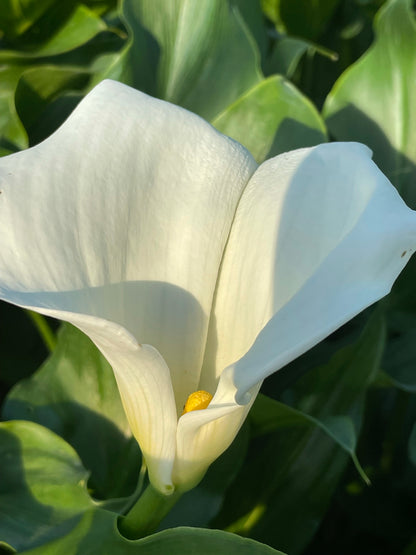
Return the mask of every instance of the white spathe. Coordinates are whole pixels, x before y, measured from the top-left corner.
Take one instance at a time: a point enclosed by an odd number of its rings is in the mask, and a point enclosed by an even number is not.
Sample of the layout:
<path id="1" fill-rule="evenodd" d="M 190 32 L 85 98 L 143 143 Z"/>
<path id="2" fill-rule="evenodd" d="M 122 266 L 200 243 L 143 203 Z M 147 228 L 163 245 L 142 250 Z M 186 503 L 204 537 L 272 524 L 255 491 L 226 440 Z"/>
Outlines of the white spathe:
<path id="1" fill-rule="evenodd" d="M 245 149 L 190 112 L 111 81 L 103 81 L 80 104 L 62 127 L 40 145 L 0 160 L 0 299 L 76 324 L 93 340 L 112 366 L 130 426 L 143 451 L 153 485 L 164 493 L 189 489 L 201 479 L 210 464 L 230 445 L 254 400 L 263 379 L 307 350 L 363 309 L 387 293 L 416 246 L 416 213 L 409 209 L 371 159 L 371 152 L 357 143 L 330 143 L 281 155 L 258 166 Z M 188 395 L 199 388 L 215 395 L 207 409 L 180 414 Z"/>

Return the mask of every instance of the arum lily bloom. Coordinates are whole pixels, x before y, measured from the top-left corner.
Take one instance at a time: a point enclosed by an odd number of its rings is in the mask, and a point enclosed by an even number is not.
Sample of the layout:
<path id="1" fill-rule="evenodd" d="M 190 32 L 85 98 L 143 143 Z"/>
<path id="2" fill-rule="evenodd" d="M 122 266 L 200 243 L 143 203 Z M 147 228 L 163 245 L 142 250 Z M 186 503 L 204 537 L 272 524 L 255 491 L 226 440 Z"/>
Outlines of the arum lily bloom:
<path id="1" fill-rule="evenodd" d="M 165 494 L 194 487 L 211 463 L 229 446 L 243 422 L 263 380 L 325 337 L 366 307 L 386 295 L 416 246 L 416 217 L 372 160 L 368 147 L 353 143 L 326 144 L 277 156 L 259 166 L 241 145 L 222 135 L 196 115 L 112 81 L 102 82 L 85 98 L 59 130 L 41 144 L 0 160 L 0 299 L 73 323 L 88 335 L 112 365 L 131 430 L 142 448 L 153 486 Z"/>

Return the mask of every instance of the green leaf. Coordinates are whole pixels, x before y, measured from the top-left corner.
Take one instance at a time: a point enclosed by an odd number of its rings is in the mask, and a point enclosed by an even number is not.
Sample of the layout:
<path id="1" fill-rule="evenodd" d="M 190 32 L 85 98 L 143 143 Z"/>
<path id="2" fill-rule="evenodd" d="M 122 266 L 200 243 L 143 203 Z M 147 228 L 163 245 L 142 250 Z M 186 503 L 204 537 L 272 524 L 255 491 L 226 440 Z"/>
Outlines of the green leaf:
<path id="1" fill-rule="evenodd" d="M 32 81 L 35 69 L 40 76 L 49 71 L 48 77 L 43 79 L 43 88 L 47 88 L 49 99 L 54 95 L 54 99 L 63 92 L 64 84 L 62 78 L 62 72 L 66 71 L 72 75 L 72 87 L 76 81 L 85 83 L 87 76 L 85 71 L 72 67 L 65 70 L 58 69 L 56 64 L 66 61 L 58 57 L 75 50 L 87 43 L 107 28 L 103 21 L 85 6 L 80 5 L 72 9 L 70 5 L 65 5 L 64 13 L 68 12 L 61 26 L 53 27 L 50 33 L 34 33 L 37 41 L 35 45 L 27 49 L 28 37 L 23 38 L 14 44 L 15 50 L 7 50 L 3 48 L 0 52 L 0 146 L 10 150 L 16 150 L 26 148 L 29 144 L 26 130 L 19 116 L 25 111 L 31 121 L 30 128 L 38 115 L 38 102 L 35 101 L 35 110 L 31 113 L 32 107 L 33 93 L 26 106 L 22 99 L 22 95 L 15 100 L 16 88 L 20 78 L 27 71 L 31 72 Z M 31 140 L 30 144 L 37 142 L 56 129 L 74 107 L 76 103 L 69 101 L 61 114 L 57 114 L 58 120 L 55 127 L 49 122 L 38 121 L 39 126 L 45 131 L 35 133 L 37 140 Z M 42 64 L 43 67 L 34 67 L 34 64 Z M 34 94 L 39 94 L 36 85 Z M 56 10 L 56 6 L 50 6 Z"/>
<path id="2" fill-rule="evenodd" d="M 5 555 L 11 553 L 16 553 L 16 550 L 13 548 L 8 544 L 4 542 L 0 541 L 0 553 L 1 555 Z"/>
<path id="3" fill-rule="evenodd" d="M 332 61 L 337 61 L 339 57 L 337 53 L 329 49 L 306 40 L 288 36 L 282 36 L 277 40 L 271 53 L 266 62 L 266 74 L 279 73 L 289 78 L 293 77 L 301 59 L 307 53 L 310 59 L 316 53 L 327 58 Z"/>
<path id="4" fill-rule="evenodd" d="M 99 33 L 107 29 L 105 23 L 93 12 L 83 5 L 77 5 L 61 29 L 57 29 L 56 33 L 47 41 L 42 44 L 32 55 L 37 56 L 49 56 L 63 53 L 74 49 L 86 43 Z"/>
<path id="5" fill-rule="evenodd" d="M 117 0 L 84 0 L 83 4 L 85 4 L 92 10 L 99 15 L 105 14 L 110 11 L 115 9 L 117 4 Z"/>
<path id="6" fill-rule="evenodd" d="M 0 31 L 7 37 L 13 37 L 24 32 L 26 30 L 38 19 L 43 15 L 54 2 L 56 0 L 3 0 L 0 4 L 0 20 L 1 24 Z"/>
<path id="7" fill-rule="evenodd" d="M 192 528 L 178 528 L 164 531 L 136 541 L 127 540 L 120 535 L 117 529 L 115 515 L 104 511 L 88 511 L 72 532 L 65 536 L 48 544 L 32 550 L 22 552 L 22 555 L 160 555 L 195 555 L 217 555 L 223 553 L 229 555 L 285 555 L 267 546 L 254 541 L 221 531 Z"/>
<path id="8" fill-rule="evenodd" d="M 248 440 L 248 430 L 249 426 L 245 423 L 230 447 L 211 465 L 202 481 L 194 488 L 182 496 L 173 509 L 162 522 L 159 530 L 179 526 L 207 526 L 218 513 L 220 509 L 228 488 L 240 470 L 247 452 Z"/>
<path id="9" fill-rule="evenodd" d="M 411 0 L 389 0 L 378 13 L 375 22 L 376 39 L 373 45 L 359 61 L 345 71 L 336 83 L 327 98 L 324 108 L 324 114 L 330 131 L 337 140 L 355 140 L 363 142 L 373 149 L 375 161 L 394 183 L 410 205 L 416 207 L 416 106 L 412 93 L 416 77 L 416 29 Z"/>
<path id="10" fill-rule="evenodd" d="M 384 319 L 376 311 L 362 335 L 356 343 L 340 350 L 326 365 L 316 368 L 303 377 L 286 395 L 291 398 L 297 409 L 315 420 L 313 427 L 303 415 L 300 423 L 300 415 L 289 410 L 283 411 L 278 407 L 280 415 L 274 424 L 276 431 L 265 436 L 257 437 L 250 446 L 248 459 L 226 498 L 220 515 L 213 524 L 241 534 L 248 534 L 258 540 L 284 550 L 293 555 L 300 553 L 316 532 L 347 464 L 348 456 L 345 451 L 351 452 L 355 446 L 355 430 L 360 431 L 364 396 L 378 369 L 385 339 Z M 255 410 L 254 415 L 256 426 L 262 419 L 271 430 L 273 417 L 259 415 Z"/>
<path id="11" fill-rule="evenodd" d="M 17 114 L 14 99 L 14 92 L 19 78 L 22 72 L 22 68 L 18 66 L 0 66 L 0 80 L 1 84 L 0 91 L 0 146 L 9 150 L 14 151 L 28 146 L 28 139 L 27 134 Z"/>
<path id="12" fill-rule="evenodd" d="M 416 375 L 415 371 L 416 349 L 416 328 L 406 329 L 402 334 L 391 339 L 388 343 L 383 361 L 383 369 L 389 377 L 393 385 L 401 389 L 410 393 L 416 393 Z M 412 318 L 414 321 L 414 314 Z"/>
<path id="13" fill-rule="evenodd" d="M 171 529 L 137 541 L 130 541 L 121 536 L 117 528 L 117 514 L 99 508 L 88 494 L 86 487 L 88 474 L 74 450 L 62 439 L 46 428 L 32 422 L 20 421 L 0 423 L 0 472 L 2 479 L 0 486 L 0 542 L 28 555 L 42 554 L 65 555 L 77 554 L 88 555 L 147 555 L 163 553 L 186 555 L 196 551 L 203 555 L 212 555 L 223 552 L 228 554 L 279 555 L 277 551 L 253 541 L 220 531 L 186 528 Z"/>
<path id="14" fill-rule="evenodd" d="M 262 58 L 265 56 L 269 47 L 269 41 L 268 30 L 265 24 L 261 6 L 260 0 L 230 0 L 230 5 L 235 5 L 240 12 L 248 28 L 250 33 L 255 40 Z"/>
<path id="15" fill-rule="evenodd" d="M 91 473 L 89 485 L 95 497 L 107 498 L 128 495 L 135 488 L 140 468 L 140 459 L 138 445 L 131 435 L 120 400 L 112 369 L 89 339 L 76 329 L 65 323 L 60 332 L 58 338 L 58 346 L 46 363 L 29 379 L 19 382 L 11 391 L 4 404 L 3 419 L 22 419 L 34 421 L 49 428 L 69 442 L 76 450 L 85 466 Z"/>
<path id="16" fill-rule="evenodd" d="M 263 13 L 274 23 L 277 24 L 279 19 L 279 8 L 280 0 L 261 0 L 261 5 Z"/>
<path id="17" fill-rule="evenodd" d="M 93 503 L 86 490 L 86 482 L 88 474 L 74 450 L 64 441 L 49 430 L 31 422 L 12 421 L 0 424 L 0 540 L 9 544 L 19 551 L 30 546 L 39 545 L 60 535 L 74 526 L 79 515 L 86 510 L 93 507 Z"/>
<path id="18" fill-rule="evenodd" d="M 213 120 L 213 125 L 222 132 L 240 142 L 250 151 L 258 162 L 286 151 L 304 146 L 315 145 L 326 141 L 325 126 L 317 111 L 309 100 L 305 97 L 290 83 L 280 76 L 274 76 L 264 80 L 246 93 Z"/>
<path id="19" fill-rule="evenodd" d="M 77 68 L 70 68 L 45 65 L 26 70 L 19 80 L 15 93 L 15 102 L 17 113 L 29 136 L 29 142 L 31 146 L 40 142 L 46 138 L 61 125 L 73 110 L 83 95 L 81 91 L 87 87 L 91 75 L 87 71 Z"/>
<path id="20" fill-rule="evenodd" d="M 305 430 L 309 429 L 321 429 L 331 438 L 346 452 L 351 456 L 352 461 L 363 480 L 369 485 L 370 481 L 360 465 L 355 451 L 356 447 L 357 439 L 353 421 L 350 417 L 343 415 L 326 417 L 322 421 L 296 409 L 260 394 L 257 398 L 250 413 L 250 421 L 253 425 L 253 429 L 254 435 L 260 435 L 278 430 L 284 428 L 300 428 Z"/>
<path id="21" fill-rule="evenodd" d="M 166 2 L 162 0 L 124 0 L 122 7 L 123 18 L 129 31 L 130 40 L 124 51 L 113 58 L 112 64 L 99 78 L 110 77 L 182 106 L 208 119 L 213 118 L 261 79 L 257 47 L 238 10 L 223 0 L 201 0 L 197 2 Z"/>
<path id="22" fill-rule="evenodd" d="M 312 40 L 316 40 L 326 29 L 340 1 L 341 0 L 279 0 L 279 15 L 280 19 L 288 33 L 295 36 L 306 38 Z"/>
<path id="23" fill-rule="evenodd" d="M 336 9 L 341 0 L 262 0 L 262 7 L 265 14 L 274 23 L 279 30 L 298 37 L 314 40 L 318 38 L 326 29 Z"/>
<path id="24" fill-rule="evenodd" d="M 12 63 L 23 59 L 27 60 L 61 54 L 76 49 L 92 39 L 100 32 L 107 30 L 107 26 L 102 19 L 84 5 L 75 4 L 71 1 L 62 8 L 55 3 L 44 17 L 44 24 L 33 30 L 32 34 L 26 35 L 11 43 L 11 49 L 3 49 L 0 53 L 0 60 L 4 63 Z"/>
<path id="25" fill-rule="evenodd" d="M 281 74 L 289 78 L 293 75 L 303 55 L 308 51 L 310 44 L 304 40 L 292 37 L 282 37 L 276 42 L 272 52 L 267 62 L 267 73 L 276 73 Z"/>

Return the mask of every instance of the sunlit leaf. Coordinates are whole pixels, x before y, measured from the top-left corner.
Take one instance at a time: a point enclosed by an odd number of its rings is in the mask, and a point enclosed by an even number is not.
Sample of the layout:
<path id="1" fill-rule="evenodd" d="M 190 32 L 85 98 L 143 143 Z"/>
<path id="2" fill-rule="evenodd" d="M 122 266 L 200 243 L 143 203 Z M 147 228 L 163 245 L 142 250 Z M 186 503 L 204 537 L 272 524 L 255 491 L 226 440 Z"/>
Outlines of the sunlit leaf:
<path id="1" fill-rule="evenodd" d="M 166 2 L 162 0 L 124 0 L 122 7 L 123 18 L 129 31 L 130 41 L 124 51 L 113 57 L 112 64 L 100 77 L 110 77 L 187 108 L 209 119 L 213 118 L 242 94 L 261 80 L 257 48 L 237 8 L 221 0 L 202 0 L 198 2 Z"/>
<path id="2" fill-rule="evenodd" d="M 363 142 L 373 149 L 375 161 L 394 183 L 409 204 L 416 206 L 416 106 L 412 92 L 416 78 L 416 29 L 411 0 L 390 0 L 379 12 L 375 21 L 376 40 L 372 46 L 360 60 L 345 71 L 333 88 L 326 101 L 324 108 L 324 114 L 330 131 L 337 140 L 355 140 Z"/>
<path id="3" fill-rule="evenodd" d="M 312 146 L 326 141 L 326 134 L 324 124 L 318 113 L 310 101 L 305 97 L 290 83 L 280 76 L 273 76 L 263 81 L 250 90 L 213 120 L 213 125 L 222 132 L 240 142 L 250 151 L 258 162 L 286 151 L 305 146 Z"/>

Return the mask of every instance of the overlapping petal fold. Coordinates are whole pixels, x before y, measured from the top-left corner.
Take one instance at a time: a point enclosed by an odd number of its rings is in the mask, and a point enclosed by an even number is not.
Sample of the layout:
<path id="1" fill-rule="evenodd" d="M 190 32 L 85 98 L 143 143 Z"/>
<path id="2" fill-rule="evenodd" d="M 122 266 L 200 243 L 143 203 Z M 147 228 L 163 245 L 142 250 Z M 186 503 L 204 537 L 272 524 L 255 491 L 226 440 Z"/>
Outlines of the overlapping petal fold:
<path id="1" fill-rule="evenodd" d="M 212 461 L 225 450 L 242 424 L 264 378 L 299 356 L 359 312 L 389 292 L 392 284 L 410 257 L 416 245 L 416 214 L 405 205 L 394 188 L 371 160 L 371 152 L 363 145 L 352 143 L 335 143 L 296 151 L 279 156 L 261 165 L 250 181 L 241 199 L 224 256 L 216 291 L 200 386 L 216 393 L 207 410 L 180 418 L 174 478 L 177 482 L 193 485 Z"/>
<path id="2" fill-rule="evenodd" d="M 249 152 L 191 113 L 108 80 L 94 89 L 56 133 L 36 147 L 0 160 L 0 298 L 73 323 L 92 339 L 113 367 L 128 420 L 145 456 L 152 484 L 164 493 L 192 488 L 202 477 L 210 464 L 229 446 L 243 422 L 264 378 L 307 350 L 366 307 L 387 293 L 416 246 L 416 217 L 372 161 L 369 149 L 356 143 L 334 143 L 283 154 L 257 167 Z M 207 408 L 180 415 L 189 393 L 202 388 L 215 395 Z"/>
<path id="3" fill-rule="evenodd" d="M 175 448 L 173 423 L 186 398 L 198 386 L 210 313 L 220 262 L 241 193 L 256 168 L 254 160 L 244 148 L 219 133 L 200 118 L 180 108 L 145 95 L 118 83 L 105 80 L 88 95 L 60 129 L 44 142 L 28 150 L 0 159 L 0 298 L 72 322 L 88 334 L 112 364 L 131 426 L 150 460 L 157 458 L 158 488 L 170 487 L 168 464 L 172 466 Z M 152 421 L 145 438 L 138 428 L 146 429 L 148 417 Z M 139 343 L 153 345 L 156 351 L 140 348 Z"/>
<path id="4" fill-rule="evenodd" d="M 416 245 L 416 214 L 406 206 L 394 188 L 371 160 L 371 152 L 365 146 L 354 143 L 332 143 L 281 155 L 262 164 L 251 179 L 240 202 L 225 254 L 217 288 L 203 370 L 204 386 L 208 388 L 219 382 L 218 394 L 230 402 L 234 396 L 238 402 L 250 388 L 310 348 L 366 307 L 388 293 L 394 281 L 408 260 Z"/>

